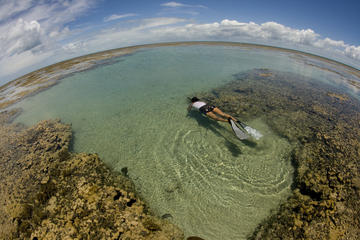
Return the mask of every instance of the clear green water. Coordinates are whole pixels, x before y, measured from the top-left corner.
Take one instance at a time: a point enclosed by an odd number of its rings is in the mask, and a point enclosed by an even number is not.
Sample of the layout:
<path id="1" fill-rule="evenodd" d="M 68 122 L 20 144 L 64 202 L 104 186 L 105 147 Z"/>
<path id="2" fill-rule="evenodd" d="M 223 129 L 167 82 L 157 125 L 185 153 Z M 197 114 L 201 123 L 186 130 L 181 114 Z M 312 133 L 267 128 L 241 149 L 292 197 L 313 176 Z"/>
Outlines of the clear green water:
<path id="1" fill-rule="evenodd" d="M 187 116 L 187 104 L 186 97 L 200 91 L 208 91 L 233 79 L 232 74 L 255 68 L 267 68 L 298 73 L 323 80 L 329 78 L 329 74 L 297 62 L 284 53 L 260 50 L 248 50 L 238 47 L 188 46 L 186 47 L 166 47 L 143 50 L 129 56 L 122 57 L 119 62 L 76 74 L 63 80 L 56 86 L 35 96 L 18 103 L 15 107 L 22 107 L 25 111 L 15 120 L 30 125 L 44 119 L 60 118 L 63 122 L 71 123 L 74 133 L 74 151 L 96 153 L 111 167 L 119 171 L 124 167 L 128 167 L 130 176 L 134 181 L 138 191 L 158 215 L 169 213 L 174 218 L 168 219 L 177 224 L 185 231 L 186 236 L 196 235 L 208 240 L 215 239 L 243 239 L 284 199 L 289 195 L 293 172 L 288 155 L 292 148 L 288 142 L 273 133 L 261 119 L 254 119 L 247 124 L 261 131 L 264 137 L 258 141 L 256 147 L 244 143 L 236 139 L 227 123 L 217 123 L 194 112 Z"/>

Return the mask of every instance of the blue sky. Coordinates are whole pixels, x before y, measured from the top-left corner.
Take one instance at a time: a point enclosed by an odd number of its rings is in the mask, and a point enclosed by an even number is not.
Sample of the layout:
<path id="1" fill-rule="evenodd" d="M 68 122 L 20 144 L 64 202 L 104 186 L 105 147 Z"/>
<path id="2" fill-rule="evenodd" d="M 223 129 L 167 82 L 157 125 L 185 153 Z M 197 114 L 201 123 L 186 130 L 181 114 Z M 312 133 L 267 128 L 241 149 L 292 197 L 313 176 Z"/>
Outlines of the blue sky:
<path id="1" fill-rule="evenodd" d="M 360 68 L 360 5 L 360 1 L 305 0 L 301 1 L 290 0 L 214 1 L 216 0 L 182 1 L 134 0 L 130 1 L 102 0 L 0 0 L 0 84 L 47 65 L 73 57 L 108 49 L 148 43 L 172 41 L 207 40 L 231 41 L 257 43 L 301 50 L 331 58 Z"/>
<path id="2" fill-rule="evenodd" d="M 80 22 L 91 22 L 95 23 L 107 16 L 116 13 L 136 13 L 141 17 L 152 17 L 157 15 L 183 17 L 191 17 L 203 23 L 216 21 L 220 21 L 224 19 L 232 19 L 244 22 L 252 22 L 261 23 L 269 21 L 274 21 L 293 28 L 302 29 L 310 28 L 321 35 L 334 39 L 343 40 L 350 44 L 360 44 L 360 30 L 358 24 L 360 21 L 360 1 L 356 1 L 306 0 L 300 1 L 296 0 L 245 0 L 231 1 L 227 0 L 189 1 L 179 1 L 178 3 L 194 7 L 185 7 L 170 11 L 170 9 L 162 6 L 167 1 L 125 1 L 110 0 L 98 2 L 96 9 L 95 7 L 88 16 L 79 19 Z M 195 16 L 190 13 L 197 13 Z M 197 5 L 205 7 L 196 7 Z"/>

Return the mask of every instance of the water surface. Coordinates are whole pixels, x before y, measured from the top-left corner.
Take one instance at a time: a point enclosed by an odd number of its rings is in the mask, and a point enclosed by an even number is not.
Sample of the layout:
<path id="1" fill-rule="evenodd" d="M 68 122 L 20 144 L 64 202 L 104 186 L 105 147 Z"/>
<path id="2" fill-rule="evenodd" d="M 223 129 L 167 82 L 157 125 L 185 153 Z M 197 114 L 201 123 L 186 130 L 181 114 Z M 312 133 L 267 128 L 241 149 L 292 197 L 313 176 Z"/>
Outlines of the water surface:
<path id="1" fill-rule="evenodd" d="M 96 153 L 112 168 L 119 171 L 124 167 L 128 168 L 130 176 L 134 181 L 138 191 L 157 215 L 172 214 L 169 220 L 177 224 L 184 230 L 186 235 L 197 235 L 207 239 L 243 239 L 252 232 L 257 225 L 290 194 L 293 172 L 289 156 L 293 148 L 287 140 L 278 136 L 259 118 L 250 119 L 247 124 L 259 130 L 265 136 L 258 141 L 241 142 L 233 134 L 228 124 L 214 122 L 195 112 L 187 113 L 187 97 L 199 92 L 206 92 L 233 80 L 234 74 L 255 68 L 265 68 L 296 73 L 336 85 L 335 74 L 309 66 L 291 57 L 290 53 L 235 47 L 209 46 L 187 46 L 185 47 L 161 47 L 139 51 L 131 55 L 120 57 L 118 62 L 76 74 L 63 80 L 57 85 L 35 96 L 24 100 L 15 106 L 25 109 L 16 121 L 31 125 L 42 119 L 59 118 L 66 123 L 71 123 L 74 133 L 73 151 Z"/>

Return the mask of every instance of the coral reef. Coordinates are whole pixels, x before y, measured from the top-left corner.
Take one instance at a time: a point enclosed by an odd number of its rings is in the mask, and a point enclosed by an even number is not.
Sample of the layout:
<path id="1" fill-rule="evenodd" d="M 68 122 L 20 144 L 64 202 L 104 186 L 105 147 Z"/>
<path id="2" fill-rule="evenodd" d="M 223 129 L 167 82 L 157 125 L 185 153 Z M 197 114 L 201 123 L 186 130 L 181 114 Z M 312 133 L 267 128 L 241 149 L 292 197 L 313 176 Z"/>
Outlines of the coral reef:
<path id="1" fill-rule="evenodd" d="M 183 232 L 175 226 L 166 220 L 153 216 L 144 203 L 135 193 L 133 183 L 125 176 L 111 172 L 99 158 L 96 154 L 75 154 L 68 151 L 72 134 L 70 126 L 62 124 L 59 120 L 43 121 L 32 127 L 28 128 L 18 124 L 9 123 L 18 112 L 14 110 L 0 113 L 0 176 L 2 181 L 0 191 L 0 239 L 144 239 L 184 239 Z"/>
<path id="2" fill-rule="evenodd" d="M 277 212 L 260 224 L 250 239 L 357 239 L 360 235 L 360 110 L 360 104 L 358 100 L 325 83 L 290 73 L 274 71 L 266 69 L 256 69 L 234 75 L 235 80 L 222 87 L 215 89 L 210 93 L 200 93 L 200 97 L 218 106 L 225 111 L 244 120 L 260 116 L 278 134 L 287 139 L 296 146 L 291 156 L 291 160 L 296 170 L 291 196 L 280 207 Z"/>

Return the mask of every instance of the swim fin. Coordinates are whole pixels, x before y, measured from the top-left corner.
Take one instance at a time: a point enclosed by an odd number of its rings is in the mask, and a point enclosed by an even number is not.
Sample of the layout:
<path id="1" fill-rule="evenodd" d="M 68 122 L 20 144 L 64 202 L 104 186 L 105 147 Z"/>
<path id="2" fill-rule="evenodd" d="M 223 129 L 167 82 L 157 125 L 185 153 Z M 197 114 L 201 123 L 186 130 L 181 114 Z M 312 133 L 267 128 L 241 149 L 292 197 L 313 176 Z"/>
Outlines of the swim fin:
<path id="1" fill-rule="evenodd" d="M 255 129 L 250 127 L 243 123 L 239 120 L 237 122 L 244 130 L 244 131 L 253 137 L 257 140 L 258 140 L 263 136 L 260 132 Z"/>
<path id="2" fill-rule="evenodd" d="M 232 129 L 235 134 L 240 140 L 244 140 L 250 137 L 249 136 L 249 135 L 238 127 L 235 123 L 231 118 L 228 118 L 228 121 L 231 126 Z"/>

